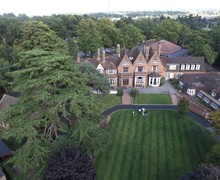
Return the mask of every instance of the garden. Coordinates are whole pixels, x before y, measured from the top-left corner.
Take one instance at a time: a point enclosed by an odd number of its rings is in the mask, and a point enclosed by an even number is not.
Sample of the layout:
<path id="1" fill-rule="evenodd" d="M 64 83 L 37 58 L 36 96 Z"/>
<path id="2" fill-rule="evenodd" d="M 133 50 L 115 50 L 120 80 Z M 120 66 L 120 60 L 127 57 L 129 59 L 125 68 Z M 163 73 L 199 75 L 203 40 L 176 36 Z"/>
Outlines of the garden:
<path id="1" fill-rule="evenodd" d="M 126 180 L 130 179 L 134 180 L 145 179 L 151 180 L 156 179 L 164 179 L 175 180 L 181 178 L 184 174 L 198 166 L 198 165 L 204 161 L 204 155 L 211 150 L 212 145 L 216 143 L 211 134 L 205 129 L 188 117 L 183 120 L 179 120 L 176 111 L 154 110 L 148 110 L 146 116 L 142 116 L 142 114 L 136 110 L 134 112 L 130 110 L 123 110 L 112 114 L 108 129 L 111 143 L 106 148 L 103 152 L 100 153 L 96 160 L 98 179 L 113 180 Z"/>

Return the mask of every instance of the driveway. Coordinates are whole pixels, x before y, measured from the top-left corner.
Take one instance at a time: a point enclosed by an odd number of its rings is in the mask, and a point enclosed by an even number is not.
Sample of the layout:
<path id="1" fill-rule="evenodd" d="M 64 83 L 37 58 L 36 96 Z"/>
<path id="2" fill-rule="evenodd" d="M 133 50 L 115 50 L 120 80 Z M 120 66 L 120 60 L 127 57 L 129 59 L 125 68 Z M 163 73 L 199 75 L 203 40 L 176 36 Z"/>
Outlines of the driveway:
<path id="1" fill-rule="evenodd" d="M 135 109 L 137 110 L 143 108 L 150 110 L 152 109 L 155 110 L 177 110 L 177 106 L 175 105 L 117 105 L 108 109 L 101 113 L 106 116 L 109 115 L 114 112 L 119 110 L 126 109 Z M 188 114 L 188 115 L 198 123 L 204 126 L 205 127 L 210 127 L 210 122 L 208 121 L 204 118 L 190 111 Z"/>
<path id="2" fill-rule="evenodd" d="M 148 86 L 147 88 L 137 88 L 140 94 L 159 94 L 164 93 L 177 94 L 176 90 L 174 88 L 170 83 L 168 80 L 167 80 L 163 86 L 156 87 L 152 87 Z M 124 93 L 129 94 L 130 92 L 130 88 L 126 89 L 124 89 Z"/>

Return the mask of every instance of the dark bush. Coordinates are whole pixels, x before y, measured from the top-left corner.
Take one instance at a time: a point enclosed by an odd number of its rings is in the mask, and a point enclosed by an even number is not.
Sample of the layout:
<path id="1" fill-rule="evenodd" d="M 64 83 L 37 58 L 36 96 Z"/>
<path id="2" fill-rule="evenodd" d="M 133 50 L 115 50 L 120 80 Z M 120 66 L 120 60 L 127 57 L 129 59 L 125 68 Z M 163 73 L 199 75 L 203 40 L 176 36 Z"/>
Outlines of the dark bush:
<path id="1" fill-rule="evenodd" d="M 130 92 L 130 94 L 132 97 L 136 97 L 138 93 L 138 90 L 136 88 L 132 88 Z"/>
<path id="2" fill-rule="evenodd" d="M 119 96 L 123 96 L 123 89 L 117 89 L 117 95 Z"/>
<path id="3" fill-rule="evenodd" d="M 78 148 L 72 147 L 64 147 L 59 151 L 54 154 L 50 159 L 49 161 L 48 168 L 45 173 L 44 176 L 44 180 L 53 180 L 58 179 L 73 180 L 71 179 L 78 180 L 96 180 L 96 169 L 91 159 L 88 155 L 81 152 Z"/>
<path id="4" fill-rule="evenodd" d="M 166 79 L 165 77 L 161 77 L 160 84 L 161 87 L 164 83 L 165 85 Z"/>

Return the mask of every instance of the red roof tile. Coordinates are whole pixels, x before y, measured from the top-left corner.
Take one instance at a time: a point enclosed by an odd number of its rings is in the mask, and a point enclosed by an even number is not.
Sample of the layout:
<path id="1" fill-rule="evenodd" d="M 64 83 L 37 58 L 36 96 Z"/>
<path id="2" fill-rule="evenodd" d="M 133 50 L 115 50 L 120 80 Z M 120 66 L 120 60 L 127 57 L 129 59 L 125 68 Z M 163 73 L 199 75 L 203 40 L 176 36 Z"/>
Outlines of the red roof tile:
<path id="1" fill-rule="evenodd" d="M 153 50 L 158 51 L 159 44 L 161 44 L 161 54 L 170 54 L 175 52 L 181 49 L 181 47 L 171 42 L 165 40 L 162 40 L 155 42 L 149 45 Z"/>

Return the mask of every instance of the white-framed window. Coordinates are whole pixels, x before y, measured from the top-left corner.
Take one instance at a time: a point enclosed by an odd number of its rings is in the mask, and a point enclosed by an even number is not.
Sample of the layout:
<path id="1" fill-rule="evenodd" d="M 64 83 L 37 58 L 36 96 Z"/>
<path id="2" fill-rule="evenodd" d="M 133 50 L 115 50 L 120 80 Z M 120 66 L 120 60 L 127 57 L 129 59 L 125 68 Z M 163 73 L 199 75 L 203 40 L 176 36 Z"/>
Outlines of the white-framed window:
<path id="1" fill-rule="evenodd" d="M 195 70 L 195 64 L 191 64 L 191 70 Z"/>
<path id="2" fill-rule="evenodd" d="M 181 69 L 180 67 L 181 70 L 185 70 L 185 64 L 181 64 Z"/>
<path id="3" fill-rule="evenodd" d="M 200 70 L 200 64 L 196 64 L 196 70 Z"/>
<path id="4" fill-rule="evenodd" d="M 117 81 L 116 79 L 109 79 L 110 86 L 112 86 L 116 85 Z"/>
<path id="5" fill-rule="evenodd" d="M 169 65 L 169 70 L 176 70 L 176 65 Z"/>
<path id="6" fill-rule="evenodd" d="M 190 70 L 190 64 L 186 64 L 186 70 Z"/>
<path id="7" fill-rule="evenodd" d="M 115 74 L 115 70 L 113 69 L 108 69 L 108 74 Z"/>
<path id="8" fill-rule="evenodd" d="M 191 96 L 195 95 L 195 89 L 189 89 L 188 87 L 187 91 L 187 95 L 188 94 Z"/>

